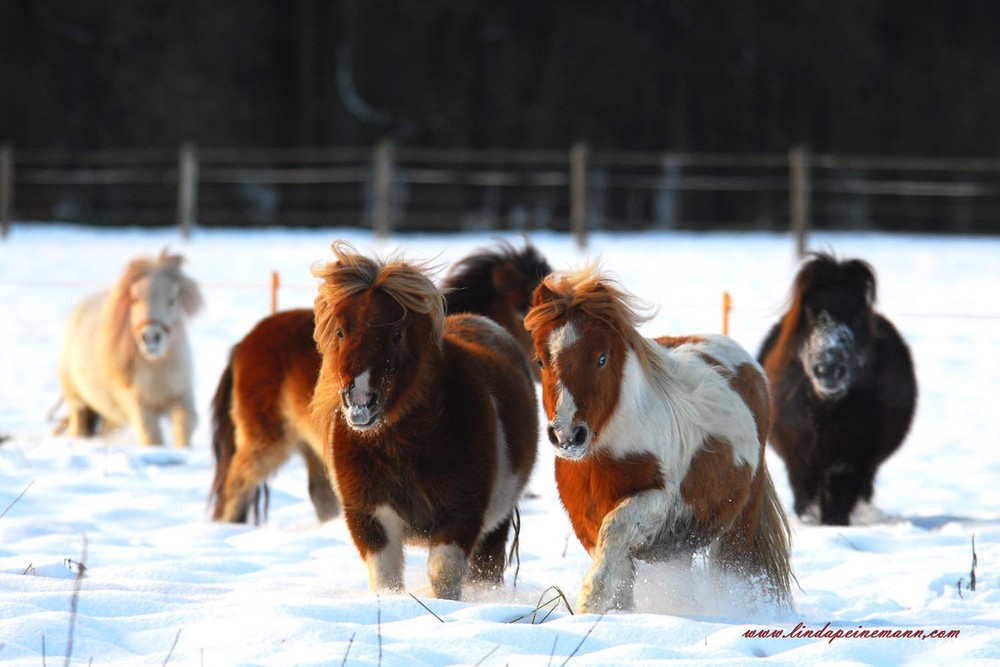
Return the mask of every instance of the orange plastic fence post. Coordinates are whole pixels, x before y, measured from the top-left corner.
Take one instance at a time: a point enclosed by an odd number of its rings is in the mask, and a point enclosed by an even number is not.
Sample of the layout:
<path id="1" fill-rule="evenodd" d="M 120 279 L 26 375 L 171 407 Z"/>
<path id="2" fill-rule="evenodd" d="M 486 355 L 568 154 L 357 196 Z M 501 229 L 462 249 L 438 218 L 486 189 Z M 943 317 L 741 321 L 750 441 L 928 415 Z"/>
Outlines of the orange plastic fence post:
<path id="1" fill-rule="evenodd" d="M 729 335 L 729 318 L 732 307 L 732 299 L 730 294 L 727 290 L 723 292 L 722 307 L 723 314 L 722 317 L 722 331 L 723 335 Z"/>
<path id="2" fill-rule="evenodd" d="M 278 290 L 280 282 L 278 271 L 272 271 L 271 288 L 271 308 L 272 314 L 277 313 L 278 307 Z"/>

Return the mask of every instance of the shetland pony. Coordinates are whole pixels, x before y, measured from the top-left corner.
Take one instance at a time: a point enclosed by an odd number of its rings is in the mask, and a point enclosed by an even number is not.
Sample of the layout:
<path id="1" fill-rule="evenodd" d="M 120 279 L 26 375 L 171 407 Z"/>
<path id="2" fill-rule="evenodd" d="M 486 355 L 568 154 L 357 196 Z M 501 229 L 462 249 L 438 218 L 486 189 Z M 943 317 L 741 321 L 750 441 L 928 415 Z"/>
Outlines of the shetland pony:
<path id="1" fill-rule="evenodd" d="M 339 503 L 323 467 L 324 434 L 314 425 L 308 408 L 321 363 L 313 336 L 315 321 L 311 308 L 281 312 L 263 319 L 233 349 L 212 401 L 213 435 L 216 469 L 211 496 L 215 502 L 213 515 L 216 520 L 244 522 L 252 512 L 259 521 L 266 512 L 267 479 L 298 450 L 306 461 L 310 496 L 319 520 L 324 522 L 338 515 Z M 531 338 L 523 326 L 523 316 L 530 306 L 533 290 L 551 270 L 543 255 L 527 241 L 522 250 L 502 241 L 494 248 L 478 250 L 454 264 L 443 282 L 447 313 L 474 313 L 488 316 L 509 331 L 520 343 L 528 360 L 533 356 Z"/>
<path id="2" fill-rule="evenodd" d="M 185 330 L 185 318 L 194 314 L 203 302 L 196 283 L 181 271 L 182 257 L 163 250 L 158 258 L 138 258 L 131 261 L 118 281 L 110 291 L 92 295 L 76 306 L 67 322 L 59 372 L 60 386 L 69 411 L 65 432 L 71 436 L 96 436 L 99 420 L 107 430 L 127 424 L 133 428 L 141 445 L 164 444 L 159 418 L 169 414 L 175 446 L 187 446 L 196 423 L 194 400 L 191 352 Z"/>
<path id="3" fill-rule="evenodd" d="M 909 350 L 894 326 L 873 309 L 876 296 L 876 280 L 872 266 L 858 259 L 839 261 L 829 255 L 816 253 L 805 261 L 794 280 L 790 307 L 770 331 L 757 356 L 769 375 L 773 393 L 771 445 L 786 463 L 795 501 L 795 512 L 807 520 L 836 525 L 847 525 L 855 511 L 855 520 L 870 518 L 874 479 L 879 466 L 900 446 L 909 428 L 915 406 L 917 386 Z"/>
<path id="4" fill-rule="evenodd" d="M 536 291 L 525 325 L 533 333 L 537 362 L 542 370 L 543 403 L 548 418 L 547 435 L 556 452 L 555 473 L 559 493 L 577 536 L 594 561 L 580 592 L 579 608 L 587 613 L 632 608 L 636 560 L 666 560 L 708 547 L 711 561 L 748 579 L 760 578 L 769 597 L 785 604 L 790 598 L 789 526 L 764 462 L 769 413 L 766 377 L 752 357 L 729 338 L 717 335 L 643 338 L 635 328 L 646 320 L 637 311 L 637 300 L 594 268 L 548 276 Z"/>
<path id="5" fill-rule="evenodd" d="M 314 336 L 323 361 L 310 406 L 322 433 L 327 433 L 328 459 L 351 536 L 368 568 L 370 590 L 400 590 L 403 586 L 403 542 L 429 546 L 428 573 L 435 597 L 459 599 L 465 574 L 472 580 L 502 586 L 507 537 L 516 503 L 534 464 L 538 435 L 534 384 L 528 362 L 514 337 L 489 318 L 468 314 L 445 316 L 445 294 L 431 282 L 426 267 L 395 259 L 383 261 L 359 255 L 346 242 L 333 244 L 334 261 L 313 271 L 322 280 L 314 305 L 316 324 Z"/>

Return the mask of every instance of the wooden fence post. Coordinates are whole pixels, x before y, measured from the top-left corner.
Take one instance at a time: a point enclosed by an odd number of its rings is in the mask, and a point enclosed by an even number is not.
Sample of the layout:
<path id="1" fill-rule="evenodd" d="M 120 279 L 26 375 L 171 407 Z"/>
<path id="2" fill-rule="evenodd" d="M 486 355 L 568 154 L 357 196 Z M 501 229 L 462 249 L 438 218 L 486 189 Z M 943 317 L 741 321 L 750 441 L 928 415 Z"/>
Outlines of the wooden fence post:
<path id="1" fill-rule="evenodd" d="M 192 142 L 185 142 L 180 146 L 178 166 L 178 200 L 177 223 L 181 233 L 185 239 L 190 238 L 195 221 L 197 208 L 197 195 L 199 166 L 195 147 Z"/>
<path id="2" fill-rule="evenodd" d="M 570 224 L 571 230 L 577 242 L 578 248 L 582 250 L 586 248 L 587 244 L 586 213 L 587 157 L 587 145 L 581 142 L 577 142 L 570 148 Z"/>
<path id="3" fill-rule="evenodd" d="M 0 148 L 0 239 L 5 239 L 8 235 L 10 230 L 13 207 L 13 195 L 14 191 L 13 184 L 14 177 L 13 150 L 9 144 L 3 144 Z"/>
<path id="4" fill-rule="evenodd" d="M 388 237 L 390 228 L 390 205 L 393 153 L 391 140 L 387 138 L 381 140 L 375 147 L 373 153 L 373 197 L 372 220 L 373 230 L 377 238 L 384 239 Z"/>
<path id="5" fill-rule="evenodd" d="M 809 215 L 809 208 L 810 192 L 808 166 L 808 156 L 805 148 L 799 145 L 792 148 L 789 152 L 789 173 L 790 178 L 789 191 L 789 214 L 790 230 L 795 236 L 797 255 L 800 259 L 805 255 L 807 244 L 807 237 L 810 224 Z"/>

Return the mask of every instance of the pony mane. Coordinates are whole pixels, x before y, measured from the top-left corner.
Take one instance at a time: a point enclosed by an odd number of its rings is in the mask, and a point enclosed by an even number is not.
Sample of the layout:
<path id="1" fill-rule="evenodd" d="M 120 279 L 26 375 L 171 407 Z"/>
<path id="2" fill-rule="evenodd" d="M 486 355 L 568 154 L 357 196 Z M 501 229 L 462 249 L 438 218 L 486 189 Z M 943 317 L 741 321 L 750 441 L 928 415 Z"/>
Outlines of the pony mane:
<path id="1" fill-rule="evenodd" d="M 165 247 L 157 258 L 145 257 L 134 258 L 126 266 L 124 271 L 109 293 L 100 327 L 100 350 L 105 364 L 117 377 L 128 380 L 139 356 L 138 348 L 132 336 L 130 314 L 132 303 L 131 287 L 138 281 L 154 273 L 162 273 L 179 285 L 180 289 L 179 297 L 184 313 L 189 316 L 196 314 L 204 302 L 196 282 L 180 270 L 184 259 L 182 255 L 170 253 Z"/>
<path id="2" fill-rule="evenodd" d="M 312 274 L 321 280 L 319 291 L 314 303 L 316 322 L 314 337 L 317 343 L 321 345 L 328 341 L 334 333 L 334 309 L 337 304 L 348 298 L 366 291 L 380 289 L 396 301 L 406 311 L 428 315 L 432 322 L 433 340 L 439 348 L 443 347 L 445 323 L 445 309 L 443 292 L 435 286 L 431 277 L 437 269 L 426 263 L 415 264 L 405 261 L 398 255 L 384 260 L 361 255 L 346 241 L 338 240 L 331 245 L 336 260 L 313 268 Z"/>
<path id="3" fill-rule="evenodd" d="M 813 291 L 820 287 L 840 286 L 857 289 L 863 292 L 870 311 L 874 305 L 877 294 L 874 270 L 867 261 L 855 259 L 841 261 L 831 254 L 822 252 L 810 252 L 800 267 L 793 282 L 789 304 L 781 322 L 781 328 L 774 347 L 777 352 L 778 369 L 784 367 L 794 354 L 803 333 L 801 329 L 804 315 L 804 305 Z"/>
<path id="4" fill-rule="evenodd" d="M 617 280 L 601 274 L 597 266 L 592 264 L 577 271 L 552 273 L 545 278 L 535 292 L 534 306 L 525 319 L 525 327 L 532 332 L 547 325 L 554 326 L 560 322 L 569 321 L 576 312 L 605 324 L 624 339 L 635 352 L 642 368 L 648 373 L 662 375 L 665 371 L 665 366 L 653 342 L 639 334 L 638 327 L 655 317 L 654 311 L 637 297 L 626 291 Z"/>
<path id="5" fill-rule="evenodd" d="M 442 284 L 445 293 L 449 313 L 468 312 L 480 312 L 483 303 L 487 303 L 492 299 L 494 292 L 493 269 L 498 265 L 504 263 L 510 264 L 530 290 L 553 270 L 540 252 L 525 237 L 525 247 L 519 250 L 507 241 L 498 241 L 496 247 L 480 249 L 462 259 L 452 266 Z"/>

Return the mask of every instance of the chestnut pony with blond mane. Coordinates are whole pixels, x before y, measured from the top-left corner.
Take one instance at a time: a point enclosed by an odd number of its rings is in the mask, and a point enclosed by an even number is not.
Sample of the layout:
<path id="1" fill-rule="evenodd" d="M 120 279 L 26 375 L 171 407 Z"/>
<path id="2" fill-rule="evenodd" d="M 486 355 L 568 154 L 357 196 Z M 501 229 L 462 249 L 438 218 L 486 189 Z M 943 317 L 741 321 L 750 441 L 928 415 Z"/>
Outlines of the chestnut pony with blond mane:
<path id="1" fill-rule="evenodd" d="M 201 307 L 202 299 L 196 283 L 181 271 L 182 257 L 163 250 L 158 258 L 138 258 L 131 261 L 111 291 L 94 294 L 78 304 L 67 321 L 59 375 L 63 395 L 69 410 L 65 431 L 71 436 L 95 436 L 99 419 L 106 430 L 127 424 L 133 428 L 141 445 L 164 444 L 159 419 L 166 414 L 171 419 L 174 445 L 187 447 L 197 419 L 194 403 L 191 352 L 185 329 L 185 318 L 194 314 Z"/>
<path id="2" fill-rule="evenodd" d="M 266 518 L 268 492 L 266 480 L 298 451 L 306 462 L 309 494 L 319 521 L 326 521 L 338 515 L 340 504 L 325 472 L 323 454 L 326 437 L 314 423 L 309 408 L 321 361 L 313 336 L 315 320 L 312 308 L 278 312 L 261 320 L 232 350 L 228 365 L 223 372 L 212 402 L 212 441 L 217 465 L 210 498 L 214 502 L 213 519 L 244 522 L 252 512 L 256 522 Z M 519 342 L 527 360 L 533 356 L 533 343 L 522 322 L 535 288 L 551 270 L 543 255 L 528 241 L 521 249 L 501 241 L 492 247 L 477 250 L 453 265 L 442 283 L 448 313 L 474 313 L 487 316 L 509 331 Z"/>
<path id="3" fill-rule="evenodd" d="M 581 590 L 579 606 L 586 613 L 633 607 L 634 560 L 666 560 L 708 548 L 711 561 L 748 580 L 761 580 L 769 597 L 784 604 L 790 599 L 789 527 L 764 461 L 769 415 L 768 389 L 763 371 L 750 355 L 729 338 L 719 335 L 643 338 L 636 328 L 646 320 L 639 315 L 637 300 L 592 267 L 578 273 L 551 274 L 537 290 L 525 324 L 533 333 L 538 362 L 542 369 L 543 404 L 549 421 L 546 433 L 556 452 L 555 470 L 558 489 L 577 536 L 594 561 Z"/>
<path id="4" fill-rule="evenodd" d="M 471 581 L 502 586 L 506 543 L 518 498 L 530 474 L 536 454 L 538 432 L 535 390 L 528 361 L 512 335 L 486 317 L 468 314 L 446 316 L 444 294 L 430 279 L 427 267 L 394 258 L 384 261 L 359 255 L 347 243 L 334 243 L 335 260 L 313 271 L 322 280 L 314 306 L 316 320 L 315 339 L 323 359 L 311 407 L 327 438 L 328 458 L 350 534 L 368 568 L 371 590 L 403 589 L 403 544 L 409 541 L 429 547 L 428 573 L 435 597 L 459 599 L 466 573 Z"/>

